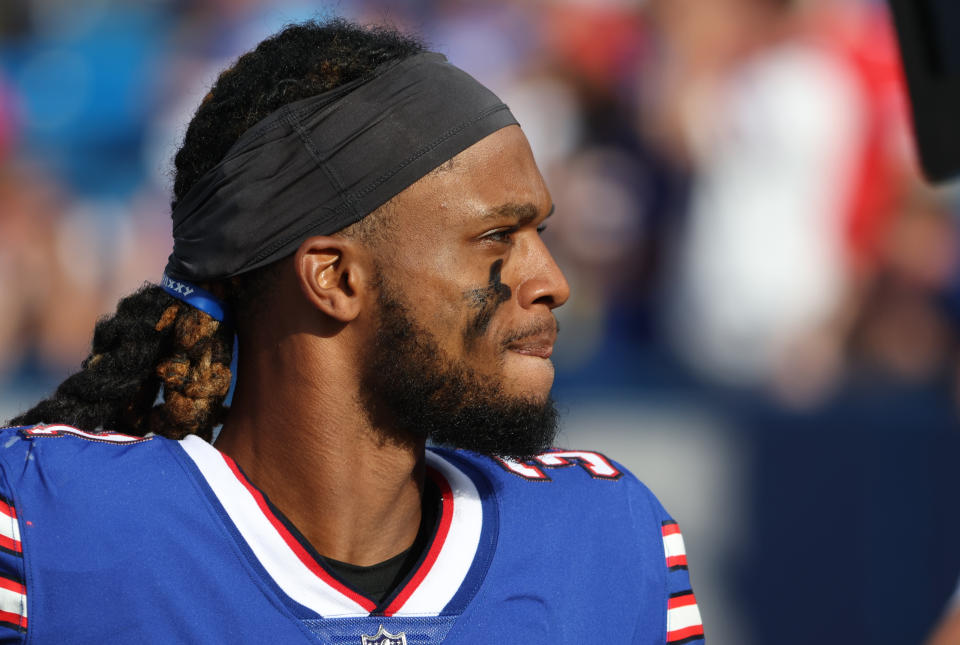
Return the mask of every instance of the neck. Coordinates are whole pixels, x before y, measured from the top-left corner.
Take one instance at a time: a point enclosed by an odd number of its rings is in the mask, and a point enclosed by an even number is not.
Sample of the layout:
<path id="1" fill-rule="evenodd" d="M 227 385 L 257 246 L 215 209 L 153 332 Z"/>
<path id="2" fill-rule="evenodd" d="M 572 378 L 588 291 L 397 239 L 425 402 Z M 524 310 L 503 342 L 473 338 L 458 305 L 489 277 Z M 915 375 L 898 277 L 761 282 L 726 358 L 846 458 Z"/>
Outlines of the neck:
<path id="1" fill-rule="evenodd" d="M 235 460 L 257 487 L 286 515 L 322 556 L 365 567 L 385 560 L 411 547 L 419 526 L 424 473 L 424 442 L 391 440 L 370 425 L 358 402 L 356 377 L 356 366 L 332 354 L 317 360 L 316 344 L 323 342 L 308 334 L 290 336 L 269 345 L 269 352 L 241 345 L 238 382 L 232 407 L 216 446 Z"/>

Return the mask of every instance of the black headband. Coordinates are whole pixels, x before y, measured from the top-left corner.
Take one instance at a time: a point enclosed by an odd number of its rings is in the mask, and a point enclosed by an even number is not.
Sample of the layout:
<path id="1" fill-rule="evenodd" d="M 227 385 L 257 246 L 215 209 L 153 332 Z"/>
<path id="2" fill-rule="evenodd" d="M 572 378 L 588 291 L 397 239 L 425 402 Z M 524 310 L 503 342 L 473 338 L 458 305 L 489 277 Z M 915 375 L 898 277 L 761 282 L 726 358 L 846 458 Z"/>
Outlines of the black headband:
<path id="1" fill-rule="evenodd" d="M 423 53 L 378 69 L 375 75 L 288 105 L 266 117 L 243 134 L 218 165 L 205 174 L 179 202 L 173 213 L 174 248 L 164 274 L 178 280 L 201 281 L 235 276 L 289 256 L 308 236 L 332 234 L 359 220 L 446 161 L 493 132 L 517 122 L 507 107 L 492 92 L 437 53 Z"/>

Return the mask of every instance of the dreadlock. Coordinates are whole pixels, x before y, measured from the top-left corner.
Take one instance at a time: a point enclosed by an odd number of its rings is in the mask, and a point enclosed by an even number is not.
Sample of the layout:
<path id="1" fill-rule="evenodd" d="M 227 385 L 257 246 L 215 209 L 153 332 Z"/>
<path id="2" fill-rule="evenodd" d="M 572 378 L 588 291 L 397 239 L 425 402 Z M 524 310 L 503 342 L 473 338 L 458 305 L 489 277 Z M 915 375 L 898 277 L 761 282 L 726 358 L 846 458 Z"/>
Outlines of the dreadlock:
<path id="1" fill-rule="evenodd" d="M 60 422 L 91 431 L 104 428 L 134 435 L 152 433 L 177 439 L 193 432 L 209 440 L 226 409 L 223 404 L 230 385 L 233 329 L 169 295 L 158 286 L 147 284 L 120 301 L 115 314 L 99 320 L 95 328 L 91 352 L 76 372 L 59 385 L 54 395 L 9 422 L 10 426 Z M 223 72 L 199 107 L 187 129 L 181 149 L 175 154 L 174 206 L 207 171 L 217 164 L 245 130 L 284 105 L 309 97 L 371 74 L 380 64 L 406 58 L 424 50 L 421 43 L 387 28 L 366 28 L 338 19 L 322 23 L 314 21 L 291 25 L 239 58 L 235 65 Z M 227 301 L 237 317 L 249 315 L 259 293 L 271 282 L 276 263 L 228 281 L 203 286 Z M 363 239 L 376 235 L 376 217 L 369 217 L 345 229 L 342 233 Z M 162 385 L 164 403 L 155 406 Z"/>

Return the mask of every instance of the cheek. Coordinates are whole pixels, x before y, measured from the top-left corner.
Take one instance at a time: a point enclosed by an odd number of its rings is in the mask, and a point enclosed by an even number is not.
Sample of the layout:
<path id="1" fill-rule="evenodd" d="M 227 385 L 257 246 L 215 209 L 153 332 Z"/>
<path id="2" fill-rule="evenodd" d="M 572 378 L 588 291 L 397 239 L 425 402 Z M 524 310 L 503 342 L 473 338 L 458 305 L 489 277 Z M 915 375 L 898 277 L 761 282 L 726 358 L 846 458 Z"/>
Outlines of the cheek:
<path id="1" fill-rule="evenodd" d="M 391 257 L 389 264 L 381 268 L 385 282 L 412 311 L 416 318 L 431 326 L 435 323 L 449 323 L 462 315 L 459 297 L 460 290 L 449 276 L 454 275 L 452 264 L 443 259 L 442 252 L 431 252 L 425 247 L 398 257 Z"/>
<path id="2" fill-rule="evenodd" d="M 473 309 L 470 320 L 464 332 L 464 338 L 468 347 L 485 335 L 495 314 L 502 304 L 508 301 L 512 294 L 511 288 L 501 282 L 501 270 L 503 263 L 503 259 L 498 259 L 490 265 L 488 284 L 484 287 L 471 289 L 464 293 L 463 297 L 468 306 Z"/>
<path id="3" fill-rule="evenodd" d="M 462 302 L 460 289 L 447 284 L 433 284 L 420 289 L 408 290 L 409 303 L 415 308 L 415 314 L 425 329 L 429 331 L 440 346 L 450 357 L 457 356 L 463 351 L 463 330 L 470 325 L 470 309 Z"/>
<path id="4" fill-rule="evenodd" d="M 451 232 L 437 228 L 429 230 L 422 230 L 410 235 L 410 239 L 392 252 L 393 265 L 398 270 L 423 278 L 453 276 L 458 269 L 462 272 L 463 250 Z"/>
<path id="5" fill-rule="evenodd" d="M 488 348 L 492 323 L 502 307 L 512 296 L 512 289 L 501 282 L 500 273 L 503 261 L 497 259 L 481 269 L 483 276 L 465 276 L 463 253 L 453 254 L 441 244 L 439 249 L 410 255 L 402 262 L 390 264 L 389 282 L 400 294 L 409 307 L 416 320 L 433 335 L 438 345 L 452 358 L 468 354 L 498 353 L 499 347 Z M 467 279 L 454 280 L 452 276 L 461 276 Z"/>

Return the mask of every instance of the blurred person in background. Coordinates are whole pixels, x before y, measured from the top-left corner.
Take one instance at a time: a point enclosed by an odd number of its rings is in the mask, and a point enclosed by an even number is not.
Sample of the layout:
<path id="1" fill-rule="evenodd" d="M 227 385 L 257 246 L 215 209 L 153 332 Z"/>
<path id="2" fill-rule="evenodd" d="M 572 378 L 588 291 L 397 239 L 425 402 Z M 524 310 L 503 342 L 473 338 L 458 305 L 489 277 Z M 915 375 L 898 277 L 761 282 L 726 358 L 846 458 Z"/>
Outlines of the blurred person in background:
<path id="1" fill-rule="evenodd" d="M 854 305 L 848 340 L 848 358 L 852 369 L 861 374 L 881 375 L 907 383 L 930 382 L 953 372 L 957 361 L 957 341 L 956 320 L 951 317 L 948 298 L 960 269 L 957 224 L 942 195 L 918 184 L 904 198 L 877 250 L 874 267 L 869 280 L 861 281 L 859 293 L 851 294 L 850 303 Z"/>
<path id="2" fill-rule="evenodd" d="M 51 280 L 55 278 L 47 268 L 47 258 L 53 256 L 53 229 L 60 206 L 50 185 L 34 169 L 18 168 L 8 162 L 0 166 L 0 202 L 3 206 L 3 216 L 0 221 L 0 301 L 4 314 L 0 327 L 0 380 L 4 380 L 10 372 L 18 367 L 33 343 L 28 340 L 48 302 L 47 298 Z"/>
<path id="3" fill-rule="evenodd" d="M 643 132 L 691 175 L 691 196 L 675 258 L 672 306 L 663 316 L 672 347 L 705 384 L 695 404 L 716 406 L 745 439 L 749 523 L 742 530 L 738 588 L 746 606 L 754 607 L 751 642 L 918 643 L 936 616 L 958 569 L 957 454 L 956 409 L 949 376 L 957 359 L 957 324 L 947 298 L 956 287 L 957 208 L 948 195 L 922 190 L 905 127 L 906 99 L 889 17 L 881 2 L 729 0 L 709 2 L 667 0 L 650 4 L 656 41 L 641 106 Z M 918 553 L 919 563 L 900 564 L 903 553 Z M 908 517 L 927 517 L 921 528 L 909 522 Z M 783 635 L 785 620 L 799 627 Z"/>
<path id="4" fill-rule="evenodd" d="M 760 388 L 771 387 L 787 402 L 812 404 L 820 400 L 840 374 L 845 361 L 849 297 L 874 277 L 878 250 L 911 172 L 903 150 L 904 123 L 891 29 L 873 7 L 846 2 L 792 2 L 788 0 L 722 0 L 716 3 L 658 2 L 653 9 L 665 41 L 657 110 L 648 126 L 673 154 L 690 165 L 693 176 L 691 203 L 677 265 L 678 289 L 671 325 L 677 348 L 695 368 L 723 383 Z"/>

